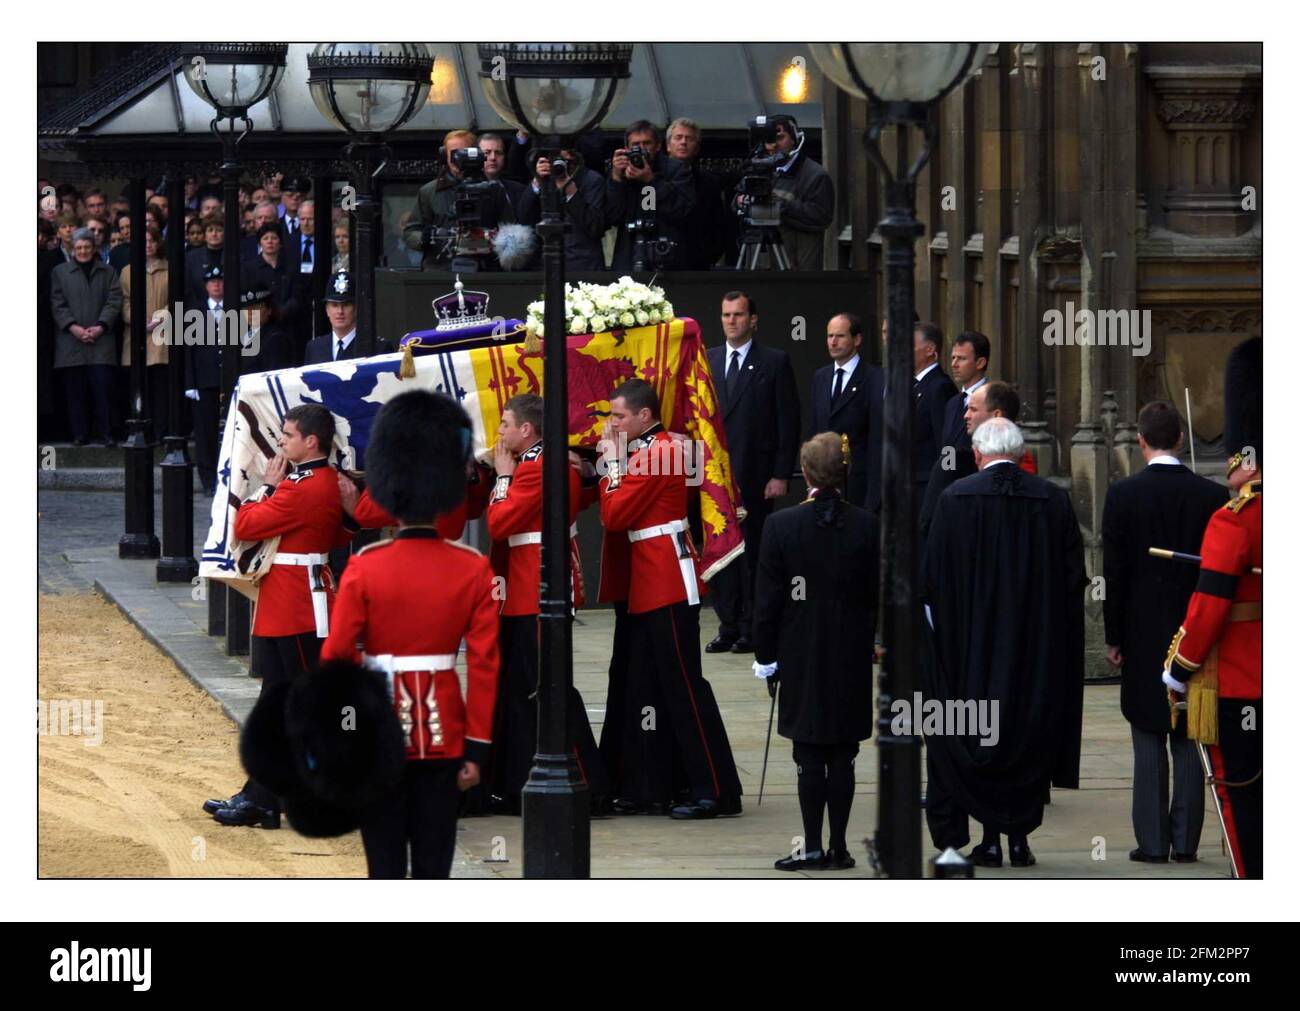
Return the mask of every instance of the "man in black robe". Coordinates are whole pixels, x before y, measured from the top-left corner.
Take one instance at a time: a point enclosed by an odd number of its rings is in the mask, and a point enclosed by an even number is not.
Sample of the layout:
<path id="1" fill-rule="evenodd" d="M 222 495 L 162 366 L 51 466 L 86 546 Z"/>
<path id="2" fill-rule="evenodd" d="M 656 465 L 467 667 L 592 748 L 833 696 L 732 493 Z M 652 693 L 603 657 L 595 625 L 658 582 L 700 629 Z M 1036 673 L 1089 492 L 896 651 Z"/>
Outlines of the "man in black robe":
<path id="1" fill-rule="evenodd" d="M 1028 866 L 1035 862 L 1026 837 L 1041 824 L 1047 786 L 1078 787 L 1083 685 L 1083 589 L 1087 585 L 1079 527 L 1066 492 L 1016 466 L 1024 451 L 1021 431 L 1011 421 L 995 417 L 974 430 L 972 442 L 978 472 L 951 485 L 939 499 L 924 554 L 923 594 L 929 621 L 922 675 L 927 704 L 941 704 L 947 716 L 935 733 L 926 725 L 928 778 L 927 819 L 936 848 L 961 847 L 969 841 L 967 816 L 973 816 L 985 826 L 985 840 L 970 856 L 980 866 L 1001 866 L 1000 833 L 1008 834 L 1012 866 Z M 981 710 L 978 732 L 956 713 Z"/>
<path id="2" fill-rule="evenodd" d="M 846 847 L 846 832 L 855 789 L 854 762 L 861 741 L 870 737 L 874 715 L 871 703 L 872 650 L 878 597 L 878 530 L 874 515 L 842 498 L 844 464 L 839 436 L 823 432 L 803 445 L 800 461 L 810 496 L 802 505 L 774 513 L 768 521 L 760 550 L 754 613 L 755 675 L 767 677 L 770 693 L 779 690 L 779 734 L 792 740 L 803 829 L 802 845 L 775 863 L 776 870 L 846 870 L 856 864 Z M 822 849 L 823 813 L 830 815 L 829 847 Z"/>

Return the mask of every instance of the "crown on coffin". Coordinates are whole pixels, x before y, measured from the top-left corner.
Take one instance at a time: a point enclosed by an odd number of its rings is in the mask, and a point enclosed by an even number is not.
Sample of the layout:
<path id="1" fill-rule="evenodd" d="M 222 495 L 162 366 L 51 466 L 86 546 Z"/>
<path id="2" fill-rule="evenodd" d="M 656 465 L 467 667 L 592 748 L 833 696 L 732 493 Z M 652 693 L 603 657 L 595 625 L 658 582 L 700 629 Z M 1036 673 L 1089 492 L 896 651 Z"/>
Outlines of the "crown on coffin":
<path id="1" fill-rule="evenodd" d="M 479 291 L 467 291 L 457 274 L 454 291 L 433 300 L 432 306 L 437 316 L 437 330 L 453 330 L 492 322 L 487 313 L 490 296 L 486 293 Z"/>

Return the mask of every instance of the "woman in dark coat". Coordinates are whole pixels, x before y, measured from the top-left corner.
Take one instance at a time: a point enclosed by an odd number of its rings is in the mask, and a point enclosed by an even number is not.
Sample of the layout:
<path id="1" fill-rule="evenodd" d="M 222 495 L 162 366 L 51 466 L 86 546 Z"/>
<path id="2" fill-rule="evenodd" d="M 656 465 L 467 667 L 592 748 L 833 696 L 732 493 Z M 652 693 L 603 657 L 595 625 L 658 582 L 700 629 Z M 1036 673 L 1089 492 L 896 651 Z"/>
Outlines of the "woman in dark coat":
<path id="1" fill-rule="evenodd" d="M 825 432 L 805 443 L 799 456 L 810 497 L 799 506 L 774 513 L 764 526 L 756 583 L 754 624 L 755 674 L 768 679 L 769 692 L 779 692 L 779 733 L 793 741 L 804 835 L 803 845 L 774 865 L 781 870 L 847 869 L 855 865 L 845 839 L 855 789 L 854 762 L 861 741 L 870 737 L 873 721 L 871 696 L 874 637 L 878 595 L 878 532 L 871 514 L 841 497 L 845 468 L 839 436 Z M 829 847 L 822 849 L 823 810 L 830 820 Z"/>
<path id="2" fill-rule="evenodd" d="M 70 427 L 75 444 L 85 444 L 88 436 L 86 401 L 89 393 L 94 405 L 94 425 L 101 444 L 111 445 L 110 410 L 113 375 L 117 349 L 113 337 L 113 328 L 121 313 L 122 297 L 117 273 L 97 256 L 93 237 L 87 229 L 77 229 L 73 238 L 74 259 L 55 268 L 51 275 L 51 308 L 56 329 L 54 368 L 63 378 Z"/>

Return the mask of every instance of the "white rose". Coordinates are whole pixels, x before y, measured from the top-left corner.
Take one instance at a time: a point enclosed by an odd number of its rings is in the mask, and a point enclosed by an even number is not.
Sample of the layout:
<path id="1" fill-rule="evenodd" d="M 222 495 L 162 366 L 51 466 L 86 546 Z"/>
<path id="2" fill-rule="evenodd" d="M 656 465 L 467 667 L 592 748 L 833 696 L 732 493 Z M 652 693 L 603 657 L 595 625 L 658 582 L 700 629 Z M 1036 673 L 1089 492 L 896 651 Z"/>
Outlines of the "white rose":
<path id="1" fill-rule="evenodd" d="M 636 311 L 635 316 L 637 324 L 641 326 L 645 326 L 651 322 L 650 315 L 643 308 Z"/>
<path id="2" fill-rule="evenodd" d="M 575 315 L 569 324 L 569 332 L 575 334 L 581 334 L 586 332 L 588 327 L 588 319 L 583 315 Z"/>
<path id="3" fill-rule="evenodd" d="M 619 320 L 622 326 L 627 327 L 635 326 L 636 320 L 636 316 L 630 311 L 625 311 L 620 315 Z"/>
<path id="4" fill-rule="evenodd" d="M 536 332 L 537 336 L 542 337 L 545 335 L 545 329 L 544 324 L 539 322 L 534 328 Z"/>
<path id="5" fill-rule="evenodd" d="M 577 311 L 582 315 L 589 317 L 594 313 L 595 309 L 593 303 L 588 299 L 583 299 L 576 304 Z"/>
<path id="6" fill-rule="evenodd" d="M 664 321 L 671 321 L 674 317 L 674 313 L 673 306 L 669 303 L 665 302 L 661 309 L 661 316 Z"/>
<path id="7" fill-rule="evenodd" d="M 662 318 L 658 309 L 652 309 L 645 313 L 649 324 L 657 324 L 661 322 Z"/>
<path id="8" fill-rule="evenodd" d="M 603 315 L 598 314 L 592 316 L 590 320 L 591 328 L 593 332 L 604 332 L 608 327 L 609 323 L 607 318 Z"/>

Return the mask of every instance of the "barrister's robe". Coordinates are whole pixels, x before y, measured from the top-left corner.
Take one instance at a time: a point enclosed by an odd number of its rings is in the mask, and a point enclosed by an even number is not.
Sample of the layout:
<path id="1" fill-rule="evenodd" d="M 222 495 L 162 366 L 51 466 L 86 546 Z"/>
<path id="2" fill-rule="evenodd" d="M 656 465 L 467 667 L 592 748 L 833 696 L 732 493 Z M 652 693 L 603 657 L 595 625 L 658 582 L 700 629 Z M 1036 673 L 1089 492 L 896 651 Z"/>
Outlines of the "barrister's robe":
<path id="1" fill-rule="evenodd" d="M 931 610 L 933 629 L 923 620 L 922 679 L 926 699 L 998 701 L 998 742 L 984 747 L 975 728 L 963 737 L 946 734 L 926 737 L 934 768 L 959 807 L 990 829 L 1009 834 L 1026 834 L 1040 825 L 1047 786 L 1078 788 L 1083 692 L 1083 589 L 1087 586 L 1080 529 L 1066 492 L 1012 464 L 996 464 L 951 485 L 939 498 L 924 555 L 923 595 Z"/>

